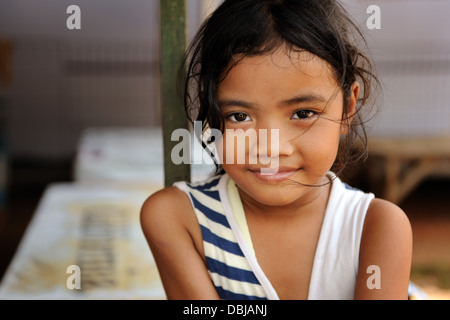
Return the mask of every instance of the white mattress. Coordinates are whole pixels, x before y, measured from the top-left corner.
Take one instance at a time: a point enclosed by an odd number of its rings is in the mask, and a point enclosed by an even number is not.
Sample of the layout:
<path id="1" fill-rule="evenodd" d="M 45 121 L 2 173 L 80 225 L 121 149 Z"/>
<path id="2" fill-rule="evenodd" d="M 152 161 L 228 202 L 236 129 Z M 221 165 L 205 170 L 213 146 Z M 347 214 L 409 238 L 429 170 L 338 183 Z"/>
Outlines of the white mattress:
<path id="1" fill-rule="evenodd" d="M 164 182 L 164 171 L 163 148 L 162 129 L 158 127 L 149 128 L 106 127 L 108 128 L 91 128 L 86 130 L 81 137 L 74 166 L 74 181 L 96 181 L 141 183 L 162 186 Z M 191 181 L 204 179 L 214 172 L 214 165 L 204 164 L 191 164 Z M 193 156 L 204 157 L 202 149 L 199 143 L 194 138 L 193 140 L 196 145 L 193 149 Z M 201 154 L 194 155 L 194 151 Z"/>
<path id="2" fill-rule="evenodd" d="M 165 299 L 165 295 L 154 260 L 141 229 L 139 221 L 139 212 L 143 201 L 157 188 L 151 187 L 129 187 L 109 185 L 97 185 L 82 183 L 51 184 L 46 190 L 35 214 L 2 281 L 0 288 L 0 299 Z M 81 289 L 70 289 L 66 282 L 73 273 L 67 273 L 67 268 L 72 265 L 80 266 Z"/>

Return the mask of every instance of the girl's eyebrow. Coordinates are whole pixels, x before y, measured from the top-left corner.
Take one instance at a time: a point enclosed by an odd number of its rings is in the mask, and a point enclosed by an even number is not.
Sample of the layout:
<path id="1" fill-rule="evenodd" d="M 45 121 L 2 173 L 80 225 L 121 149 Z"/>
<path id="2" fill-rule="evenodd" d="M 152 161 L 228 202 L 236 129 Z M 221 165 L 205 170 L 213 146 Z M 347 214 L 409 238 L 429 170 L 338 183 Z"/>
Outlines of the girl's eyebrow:
<path id="1" fill-rule="evenodd" d="M 280 103 L 283 105 L 290 105 L 306 103 L 319 102 L 326 102 L 329 100 L 319 94 L 313 93 L 309 93 L 307 94 L 302 94 L 289 99 L 284 100 Z"/>
<path id="2" fill-rule="evenodd" d="M 236 99 L 221 99 L 217 101 L 219 107 L 236 106 L 250 108 L 254 108 L 254 104 L 242 100 Z"/>
<path id="3" fill-rule="evenodd" d="M 281 101 L 280 105 L 291 105 L 307 103 L 318 102 L 326 102 L 329 100 L 319 94 L 311 93 L 303 94 Z M 248 108 L 254 108 L 256 104 L 237 99 L 230 99 L 224 98 L 226 99 L 221 99 L 217 101 L 219 107 L 236 106 Z"/>

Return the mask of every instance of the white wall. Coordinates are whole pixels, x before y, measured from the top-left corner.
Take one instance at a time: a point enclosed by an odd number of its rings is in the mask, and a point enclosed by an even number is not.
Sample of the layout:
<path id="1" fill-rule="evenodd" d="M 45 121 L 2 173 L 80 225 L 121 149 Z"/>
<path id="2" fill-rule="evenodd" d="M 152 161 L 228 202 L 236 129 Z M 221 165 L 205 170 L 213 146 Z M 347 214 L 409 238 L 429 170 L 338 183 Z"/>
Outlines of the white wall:
<path id="1" fill-rule="evenodd" d="M 371 5 L 377 5 L 381 8 L 382 24 L 382 28 L 379 30 L 366 31 L 374 41 L 388 42 L 402 40 L 413 42 L 423 40 L 437 40 L 450 41 L 450 35 L 449 31 L 450 23 L 449 17 L 450 11 L 450 1 L 446 0 L 344 0 L 340 0 L 352 14 L 355 20 L 364 26 L 368 16 L 366 9 Z"/>
<path id="2" fill-rule="evenodd" d="M 32 0 L 1 0 L 0 5 L 0 36 L 20 36 L 25 35 L 54 36 L 72 38 L 150 39 L 152 41 L 158 41 L 159 35 L 159 0 Z M 222 0 L 187 0 L 188 30 L 190 39 L 204 18 L 220 4 Z M 69 16 L 66 12 L 67 7 L 73 4 L 79 5 L 81 12 L 82 29 L 74 31 L 68 30 L 66 26 L 66 21 Z"/>
<path id="3" fill-rule="evenodd" d="M 6 130 L 10 144 L 11 155 L 44 158 L 59 158 L 73 155 L 83 130 L 90 127 L 121 126 L 160 126 L 159 83 L 159 41 L 160 33 L 159 0 L 0 0 L 0 38 L 10 38 L 14 44 L 14 56 L 13 65 L 14 79 L 12 87 L 6 91 L 0 87 L 0 93 L 6 96 Z M 218 0 L 187 0 L 188 38 L 192 38 L 207 11 L 217 5 Z M 77 4 L 81 10 L 81 30 L 69 30 L 66 26 L 66 21 L 70 15 L 65 11 L 70 4 Z M 76 72 L 70 67 L 75 65 L 89 70 Z"/>
<path id="4" fill-rule="evenodd" d="M 450 13 L 450 1 L 444 0 L 341 0 L 352 14 L 365 34 L 373 60 L 378 71 L 383 87 L 383 93 L 381 97 L 380 111 L 369 124 L 369 132 L 376 136 L 439 136 L 445 134 L 450 135 L 450 22 L 448 17 Z M 369 30 L 366 25 L 366 21 L 370 15 L 366 13 L 367 6 L 377 4 L 381 10 L 381 29 Z"/>
<path id="5" fill-rule="evenodd" d="M 76 37 L 87 38 L 132 38 L 157 40 L 158 36 L 159 24 L 159 1 L 153 0 L 78 0 L 74 1 L 64 0 L 1 0 L 0 5 L 0 35 L 30 35 L 67 37 L 71 39 Z M 67 30 L 66 21 L 69 16 L 66 12 L 67 6 L 77 4 L 81 10 L 81 30 Z"/>

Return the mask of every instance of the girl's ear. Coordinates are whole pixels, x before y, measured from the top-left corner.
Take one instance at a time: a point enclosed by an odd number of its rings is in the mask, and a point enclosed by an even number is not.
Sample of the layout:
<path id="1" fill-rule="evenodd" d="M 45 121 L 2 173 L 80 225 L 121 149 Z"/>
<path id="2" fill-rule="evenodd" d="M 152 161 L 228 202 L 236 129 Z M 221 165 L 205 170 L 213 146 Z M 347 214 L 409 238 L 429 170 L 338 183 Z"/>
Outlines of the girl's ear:
<path id="1" fill-rule="evenodd" d="M 343 117 L 341 125 L 341 134 L 344 135 L 348 133 L 350 128 L 351 123 L 355 114 L 357 101 L 358 101 L 360 89 L 360 85 L 358 81 L 356 81 L 351 85 L 350 90 L 350 95 L 347 99 L 347 106 L 345 114 L 343 114 Z"/>

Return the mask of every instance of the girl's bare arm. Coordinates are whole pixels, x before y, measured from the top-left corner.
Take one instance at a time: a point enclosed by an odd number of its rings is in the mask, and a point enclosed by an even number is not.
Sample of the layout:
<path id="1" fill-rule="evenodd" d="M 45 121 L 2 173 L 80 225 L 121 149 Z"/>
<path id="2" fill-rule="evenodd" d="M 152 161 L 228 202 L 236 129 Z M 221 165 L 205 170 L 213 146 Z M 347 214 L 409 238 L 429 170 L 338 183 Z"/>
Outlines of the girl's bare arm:
<path id="1" fill-rule="evenodd" d="M 405 213 L 397 206 L 389 202 L 379 199 L 374 199 L 371 204 L 366 216 L 360 250 L 359 272 L 355 289 L 355 299 L 407 299 L 412 256 L 412 233 L 409 221 Z"/>
<path id="2" fill-rule="evenodd" d="M 195 244 L 196 239 L 201 240 L 200 228 L 193 212 L 189 199 L 182 191 L 174 187 L 161 190 L 148 198 L 143 205 L 141 211 L 141 225 L 157 265 L 164 288 L 168 299 L 220 299 L 209 276 L 205 263 Z"/>

